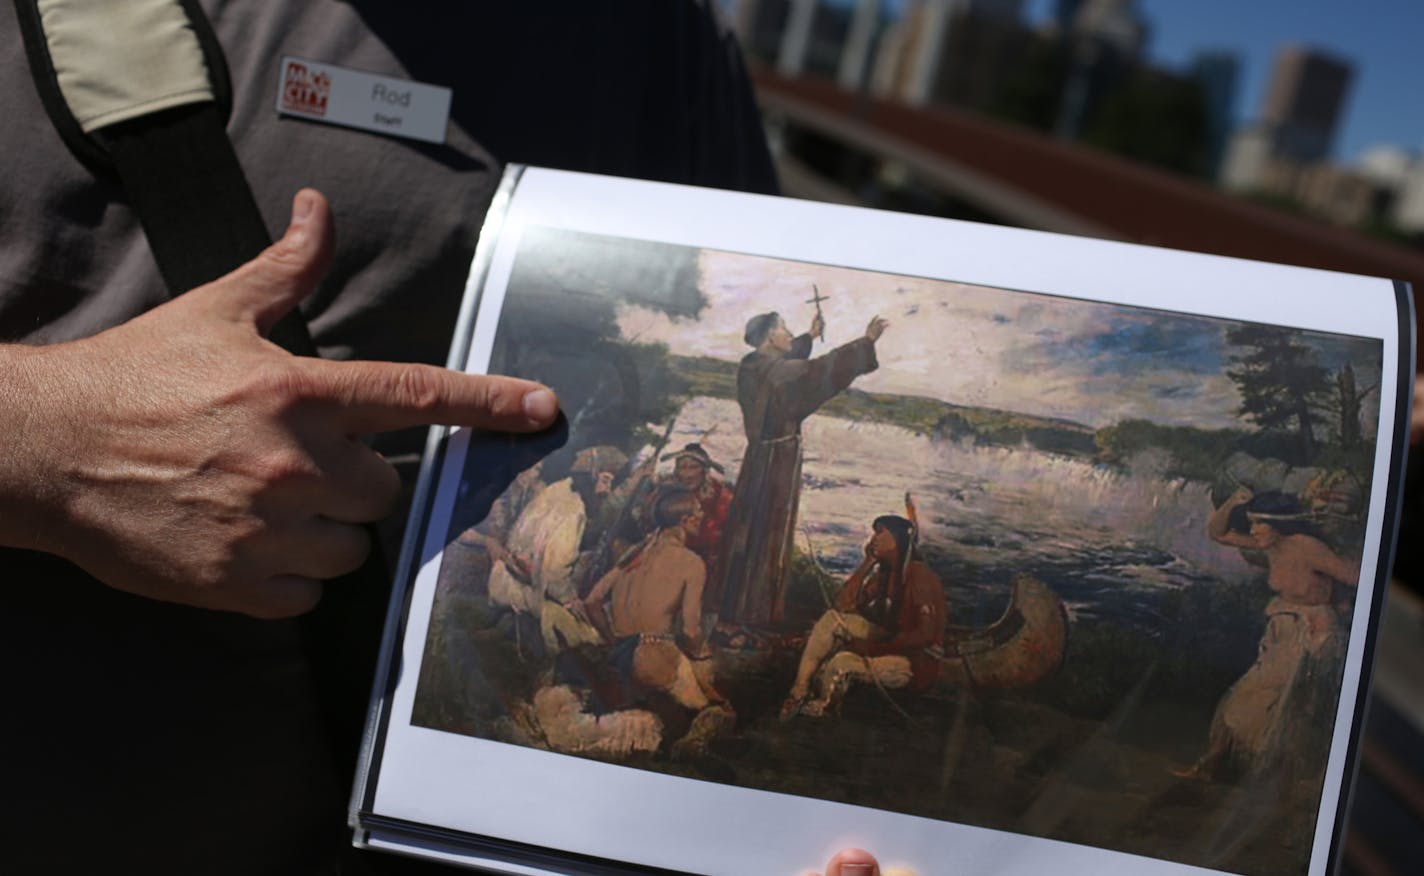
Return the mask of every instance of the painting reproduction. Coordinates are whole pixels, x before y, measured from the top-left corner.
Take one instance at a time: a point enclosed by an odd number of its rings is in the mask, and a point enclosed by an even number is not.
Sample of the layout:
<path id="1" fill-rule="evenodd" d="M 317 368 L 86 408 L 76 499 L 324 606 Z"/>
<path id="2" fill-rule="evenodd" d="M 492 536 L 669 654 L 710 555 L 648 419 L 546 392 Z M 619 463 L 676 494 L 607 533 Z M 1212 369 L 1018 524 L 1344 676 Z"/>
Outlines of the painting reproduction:
<path id="1" fill-rule="evenodd" d="M 1384 351 L 1380 340 L 1115 304 L 1006 289 L 537 226 L 522 229 L 501 308 L 488 370 L 546 382 L 560 393 L 565 422 L 538 440 L 472 436 L 446 532 L 410 719 L 415 726 L 639 770 L 1067 842 L 1250 876 L 1305 873 L 1312 854 L 1373 490 Z"/>

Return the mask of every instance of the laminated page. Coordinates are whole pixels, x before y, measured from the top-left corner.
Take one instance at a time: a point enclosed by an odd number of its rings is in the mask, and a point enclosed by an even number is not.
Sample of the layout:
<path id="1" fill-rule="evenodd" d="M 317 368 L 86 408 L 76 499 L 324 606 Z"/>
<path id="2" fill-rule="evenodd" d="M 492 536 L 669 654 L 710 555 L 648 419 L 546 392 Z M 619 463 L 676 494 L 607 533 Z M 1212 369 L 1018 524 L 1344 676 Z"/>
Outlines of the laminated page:
<path id="1" fill-rule="evenodd" d="M 918 873 L 1304 876 L 1329 872 L 1340 843 L 1382 593 L 1393 549 L 1414 356 L 1409 289 L 1393 281 L 1015 229 L 532 168 L 512 171 L 480 242 L 452 366 L 543 381 L 561 397 L 558 427 L 535 437 L 437 429 L 412 518 L 353 813 L 361 843 L 507 873 L 803 874 L 851 845 Z"/>

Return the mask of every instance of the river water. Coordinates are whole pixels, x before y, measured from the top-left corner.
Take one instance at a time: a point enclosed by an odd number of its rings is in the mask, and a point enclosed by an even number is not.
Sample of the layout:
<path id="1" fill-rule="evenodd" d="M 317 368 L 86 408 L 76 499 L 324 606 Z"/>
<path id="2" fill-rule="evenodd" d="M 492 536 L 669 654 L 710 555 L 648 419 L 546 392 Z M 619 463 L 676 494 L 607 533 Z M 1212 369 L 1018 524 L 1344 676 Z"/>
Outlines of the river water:
<path id="1" fill-rule="evenodd" d="M 803 483 L 797 541 L 803 551 L 811 547 L 825 569 L 840 576 L 856 565 L 872 519 L 885 513 L 904 514 L 906 490 L 913 493 L 922 525 L 921 544 L 948 587 L 956 623 L 981 624 L 992 620 L 1006 604 L 1009 583 L 1018 572 L 1033 573 L 1061 595 L 1073 617 L 1108 620 L 1155 634 L 1169 621 L 1158 611 L 1163 594 L 1192 585 L 1246 581 L 1258 576 L 1236 551 L 1208 540 L 1204 526 L 1211 507 L 1206 484 L 1164 477 L 1145 459 L 1130 472 L 1025 447 L 1005 448 L 934 438 L 885 423 L 862 423 L 815 414 L 803 426 Z M 745 450 L 741 413 L 734 401 L 702 397 L 689 401 L 679 414 L 668 447 L 699 440 L 734 481 Z"/>

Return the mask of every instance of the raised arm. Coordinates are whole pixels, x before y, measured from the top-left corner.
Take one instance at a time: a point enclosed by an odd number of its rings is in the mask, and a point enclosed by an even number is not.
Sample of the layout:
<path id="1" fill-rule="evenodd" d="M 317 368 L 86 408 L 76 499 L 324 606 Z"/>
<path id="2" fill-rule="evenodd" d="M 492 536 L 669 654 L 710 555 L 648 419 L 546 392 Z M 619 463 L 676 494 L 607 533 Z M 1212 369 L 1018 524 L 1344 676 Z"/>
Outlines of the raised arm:
<path id="1" fill-rule="evenodd" d="M 876 561 L 870 554 L 867 547 L 866 554 L 859 566 L 852 572 L 835 596 L 834 603 L 836 610 L 843 612 L 853 612 L 857 610 L 859 598 L 868 574 L 874 566 Z"/>
<path id="2" fill-rule="evenodd" d="M 1233 511 L 1253 498 L 1253 493 L 1244 487 L 1239 489 L 1220 506 L 1209 515 L 1206 528 L 1208 536 L 1219 543 L 1242 548 L 1253 548 L 1257 546 L 1254 540 L 1245 535 L 1229 531 L 1229 521 Z"/>
<path id="3" fill-rule="evenodd" d="M 783 393 L 790 407 L 790 414 L 797 419 L 803 419 L 816 411 L 829 400 L 850 386 L 856 377 L 874 371 L 878 366 L 874 344 L 866 338 L 861 338 L 808 360 L 802 361 L 783 361 L 772 379 L 781 379 L 786 383 Z"/>

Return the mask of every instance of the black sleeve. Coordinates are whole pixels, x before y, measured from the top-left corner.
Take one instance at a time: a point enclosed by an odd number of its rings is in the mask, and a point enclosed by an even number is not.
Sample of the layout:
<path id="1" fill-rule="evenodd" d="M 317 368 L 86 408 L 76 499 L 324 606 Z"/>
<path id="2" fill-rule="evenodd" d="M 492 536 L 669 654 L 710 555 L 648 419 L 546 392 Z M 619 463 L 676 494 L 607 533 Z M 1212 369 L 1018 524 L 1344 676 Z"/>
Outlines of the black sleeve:
<path id="1" fill-rule="evenodd" d="M 686 50 L 687 104 L 691 110 L 692 160 L 692 183 L 770 194 L 780 193 L 778 183 L 741 49 L 714 0 L 687 0 Z"/>
<path id="2" fill-rule="evenodd" d="M 407 68 L 412 79 L 453 87 L 451 121 L 499 161 L 771 194 L 778 193 L 776 177 L 740 48 L 714 0 L 621 0 L 611 3 L 480 2 L 442 5 L 438 13 L 412 14 L 405 5 L 352 0 L 367 24 Z"/>

